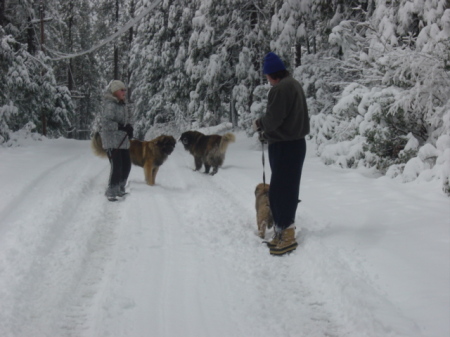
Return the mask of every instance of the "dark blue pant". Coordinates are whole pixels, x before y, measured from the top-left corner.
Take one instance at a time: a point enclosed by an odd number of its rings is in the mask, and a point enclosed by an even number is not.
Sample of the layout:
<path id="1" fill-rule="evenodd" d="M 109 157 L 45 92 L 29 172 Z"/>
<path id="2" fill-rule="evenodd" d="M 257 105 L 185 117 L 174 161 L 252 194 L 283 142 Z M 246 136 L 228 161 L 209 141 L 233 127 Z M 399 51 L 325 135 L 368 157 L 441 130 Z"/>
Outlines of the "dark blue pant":
<path id="1" fill-rule="evenodd" d="M 269 195 L 270 206 L 275 224 L 279 229 L 285 229 L 294 223 L 297 209 L 302 169 L 306 153 L 306 142 L 304 138 L 298 140 L 277 142 L 269 145 L 268 149 L 269 159 L 271 170 L 271 177 Z"/>
<path id="2" fill-rule="evenodd" d="M 111 166 L 108 188 L 111 189 L 115 189 L 121 186 L 125 186 L 127 180 L 131 169 L 131 164 L 130 153 L 128 149 L 108 149 L 107 153 Z"/>

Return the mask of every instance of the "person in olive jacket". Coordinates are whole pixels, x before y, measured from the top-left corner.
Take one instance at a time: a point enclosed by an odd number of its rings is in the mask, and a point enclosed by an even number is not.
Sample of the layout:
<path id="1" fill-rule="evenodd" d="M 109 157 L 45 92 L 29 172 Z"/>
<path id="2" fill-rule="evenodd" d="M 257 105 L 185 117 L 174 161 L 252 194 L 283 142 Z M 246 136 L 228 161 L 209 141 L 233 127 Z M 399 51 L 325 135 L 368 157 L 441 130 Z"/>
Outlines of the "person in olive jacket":
<path id="1" fill-rule="evenodd" d="M 259 131 L 264 139 L 268 142 L 268 151 L 271 175 L 269 194 L 269 201 L 275 225 L 275 235 L 271 241 L 266 242 L 272 255 L 281 255 L 295 250 L 298 245 L 295 236 L 295 228 L 294 223 L 298 202 L 301 174 L 306 152 L 306 144 L 305 137 L 310 131 L 308 111 L 305 95 L 300 83 L 290 75 L 281 59 L 275 53 L 271 52 L 264 57 L 263 71 L 272 87 L 268 96 L 267 110 L 264 116 L 254 121 L 252 126 L 255 131 Z"/>
<path id="2" fill-rule="evenodd" d="M 131 162 L 129 150 L 130 144 L 129 139 L 133 138 L 133 128 L 131 124 L 131 117 L 127 109 L 125 101 L 126 95 L 126 87 L 124 83 L 118 80 L 113 80 L 110 83 L 104 96 L 103 108 L 100 115 L 99 124 L 99 132 L 101 136 L 103 147 L 106 151 L 110 162 L 110 173 L 108 185 L 105 195 L 110 201 L 115 201 L 126 194 L 125 189 L 126 184 L 131 168 Z"/>

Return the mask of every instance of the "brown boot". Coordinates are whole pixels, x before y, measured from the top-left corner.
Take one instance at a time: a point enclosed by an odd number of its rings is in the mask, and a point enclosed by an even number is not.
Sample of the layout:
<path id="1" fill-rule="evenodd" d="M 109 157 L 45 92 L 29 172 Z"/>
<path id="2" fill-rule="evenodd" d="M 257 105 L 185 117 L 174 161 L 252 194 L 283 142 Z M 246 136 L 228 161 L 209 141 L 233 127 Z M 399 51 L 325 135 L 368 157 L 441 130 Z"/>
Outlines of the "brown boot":
<path id="1" fill-rule="evenodd" d="M 270 250 L 270 254 L 279 256 L 290 252 L 296 249 L 298 245 L 298 244 L 295 238 L 295 227 L 294 227 L 283 230 L 281 233 L 281 235 L 277 243 L 273 248 L 269 246 Z"/>
<path id="2" fill-rule="evenodd" d="M 263 241 L 263 243 L 268 244 L 266 245 L 270 248 L 276 247 L 278 244 L 281 238 L 281 232 L 279 233 L 278 234 L 275 230 L 272 239 L 269 241 Z"/>

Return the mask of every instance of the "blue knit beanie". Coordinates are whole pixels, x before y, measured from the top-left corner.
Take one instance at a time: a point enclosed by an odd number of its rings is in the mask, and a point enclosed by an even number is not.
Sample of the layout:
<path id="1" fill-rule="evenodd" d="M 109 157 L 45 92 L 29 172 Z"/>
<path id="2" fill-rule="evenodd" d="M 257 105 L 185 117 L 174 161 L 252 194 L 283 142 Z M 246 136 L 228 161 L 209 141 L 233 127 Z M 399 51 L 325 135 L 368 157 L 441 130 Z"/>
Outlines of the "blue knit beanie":
<path id="1" fill-rule="evenodd" d="M 271 74 L 282 70 L 286 70 L 284 64 L 281 60 L 275 53 L 271 52 L 270 52 L 265 56 L 264 60 L 263 71 L 264 74 Z"/>

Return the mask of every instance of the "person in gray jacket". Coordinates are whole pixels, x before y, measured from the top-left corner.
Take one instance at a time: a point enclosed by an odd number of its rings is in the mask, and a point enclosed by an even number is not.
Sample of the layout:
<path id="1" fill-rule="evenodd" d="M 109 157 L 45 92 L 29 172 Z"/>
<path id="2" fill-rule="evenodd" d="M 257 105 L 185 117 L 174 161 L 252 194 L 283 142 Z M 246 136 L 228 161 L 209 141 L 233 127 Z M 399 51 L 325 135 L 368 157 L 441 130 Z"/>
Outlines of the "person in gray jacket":
<path id="1" fill-rule="evenodd" d="M 104 98 L 103 106 L 99 120 L 99 132 L 101 136 L 103 147 L 106 151 L 110 162 L 110 173 L 108 185 L 105 195 L 110 201 L 116 201 L 118 197 L 122 197 L 126 194 L 125 189 L 126 184 L 131 168 L 131 162 L 129 150 L 130 144 L 129 139 L 133 138 L 133 128 L 131 124 L 131 117 L 128 112 L 125 101 L 126 95 L 126 87 L 124 83 L 118 80 L 112 80 L 108 86 Z"/>
<path id="2" fill-rule="evenodd" d="M 280 58 L 275 53 L 271 52 L 265 56 L 263 69 L 268 81 L 272 86 L 268 96 L 267 110 L 264 116 L 254 121 L 252 126 L 255 131 L 260 131 L 263 137 L 268 143 L 268 150 L 271 173 L 269 196 L 270 206 L 275 225 L 275 235 L 271 241 L 266 242 L 272 255 L 282 255 L 295 250 L 298 245 L 295 236 L 295 228 L 294 223 L 298 202 L 301 174 L 306 152 L 306 144 L 305 137 L 310 131 L 309 118 L 305 95 L 300 83 L 291 77 Z"/>

